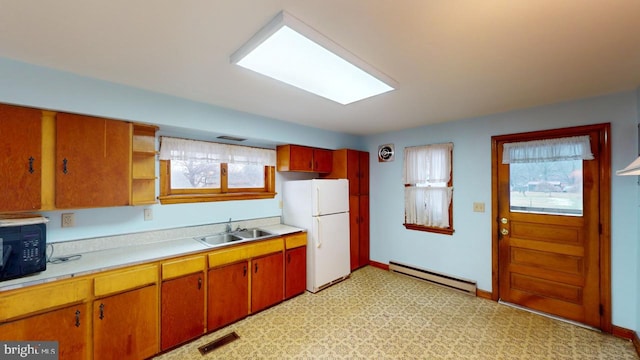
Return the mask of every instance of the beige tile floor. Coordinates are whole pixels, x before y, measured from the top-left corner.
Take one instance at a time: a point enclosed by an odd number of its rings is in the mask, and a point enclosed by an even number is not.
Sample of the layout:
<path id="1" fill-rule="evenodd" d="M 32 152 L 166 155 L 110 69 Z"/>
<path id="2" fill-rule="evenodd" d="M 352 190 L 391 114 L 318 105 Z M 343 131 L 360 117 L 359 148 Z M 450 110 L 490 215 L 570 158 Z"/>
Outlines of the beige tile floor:
<path id="1" fill-rule="evenodd" d="M 625 340 L 464 294 L 448 289 L 372 267 L 366 267 L 353 273 L 349 279 L 315 294 L 306 293 L 162 355 L 158 359 L 398 359 L 639 359 L 632 344 Z M 238 339 L 203 356 L 197 348 L 232 331 L 240 335 Z"/>

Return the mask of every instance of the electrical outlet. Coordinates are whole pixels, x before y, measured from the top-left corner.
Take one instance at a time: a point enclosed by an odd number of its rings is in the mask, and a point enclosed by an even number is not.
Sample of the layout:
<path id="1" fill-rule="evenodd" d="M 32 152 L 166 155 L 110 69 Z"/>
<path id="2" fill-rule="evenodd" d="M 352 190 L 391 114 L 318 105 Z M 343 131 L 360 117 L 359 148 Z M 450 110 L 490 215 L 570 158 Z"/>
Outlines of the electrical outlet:
<path id="1" fill-rule="evenodd" d="M 75 220 L 74 213 L 63 213 L 61 216 L 61 227 L 63 228 L 67 227 L 71 227 L 75 226 Z"/>
<path id="2" fill-rule="evenodd" d="M 147 208 L 145 209 L 144 210 L 144 219 L 145 221 L 149 221 L 153 219 L 153 215 L 152 210 L 153 209 Z"/>
<path id="3" fill-rule="evenodd" d="M 481 202 L 474 202 L 473 205 L 473 211 L 476 212 L 485 212 L 485 204 Z"/>

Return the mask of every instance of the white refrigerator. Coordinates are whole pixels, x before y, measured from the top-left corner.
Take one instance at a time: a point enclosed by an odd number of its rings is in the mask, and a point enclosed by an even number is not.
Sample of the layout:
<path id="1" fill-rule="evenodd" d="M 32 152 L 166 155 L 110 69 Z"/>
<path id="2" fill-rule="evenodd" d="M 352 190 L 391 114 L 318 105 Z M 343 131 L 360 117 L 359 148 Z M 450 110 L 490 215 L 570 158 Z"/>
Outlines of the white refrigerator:
<path id="1" fill-rule="evenodd" d="M 350 275 L 349 216 L 349 206 L 348 179 L 314 179 L 284 182 L 282 186 L 283 208 L 283 223 L 289 225 L 306 229 L 308 234 L 307 249 L 307 276 L 306 287 L 308 291 L 314 293 L 346 278 Z"/>

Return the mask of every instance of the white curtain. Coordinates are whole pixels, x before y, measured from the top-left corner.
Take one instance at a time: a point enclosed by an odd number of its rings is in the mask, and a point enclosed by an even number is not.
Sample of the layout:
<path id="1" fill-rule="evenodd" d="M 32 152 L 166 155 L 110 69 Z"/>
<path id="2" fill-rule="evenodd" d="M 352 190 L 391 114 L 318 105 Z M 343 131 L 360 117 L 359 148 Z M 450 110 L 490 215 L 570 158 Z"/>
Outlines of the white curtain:
<path id="1" fill-rule="evenodd" d="M 415 184 L 431 182 L 432 183 L 446 183 L 450 180 L 451 166 L 451 155 L 453 147 L 452 143 L 438 144 L 410 147 L 405 148 L 404 153 L 405 165 L 404 170 L 404 184 Z"/>
<path id="2" fill-rule="evenodd" d="M 233 164 L 248 164 L 270 166 L 275 166 L 276 162 L 276 151 L 272 149 L 268 149 L 201 141 L 169 137 L 161 137 L 159 160 L 174 160 L 205 159 Z"/>
<path id="3" fill-rule="evenodd" d="M 406 223 L 434 227 L 447 228 L 450 226 L 449 215 L 449 208 L 452 197 L 452 188 L 448 187 L 441 188 L 431 187 L 405 187 L 405 219 Z"/>
<path id="4" fill-rule="evenodd" d="M 590 146 L 590 139 L 588 135 L 583 136 L 569 137 L 561 138 L 509 143 L 504 144 L 502 164 L 541 162 L 549 161 L 572 160 L 593 160 L 594 158 Z"/>
<path id="5" fill-rule="evenodd" d="M 450 227 L 449 210 L 452 198 L 452 188 L 447 186 L 451 173 L 451 159 L 453 143 L 446 143 L 412 147 L 405 148 L 404 155 L 405 211 L 405 223 L 433 227 L 446 228 Z"/>

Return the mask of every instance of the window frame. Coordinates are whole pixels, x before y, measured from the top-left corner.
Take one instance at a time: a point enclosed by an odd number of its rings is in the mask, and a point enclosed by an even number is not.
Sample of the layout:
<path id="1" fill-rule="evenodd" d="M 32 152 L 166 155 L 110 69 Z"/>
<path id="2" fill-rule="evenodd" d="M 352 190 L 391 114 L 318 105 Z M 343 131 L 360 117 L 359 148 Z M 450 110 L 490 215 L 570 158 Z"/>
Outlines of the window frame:
<path id="1" fill-rule="evenodd" d="M 168 204 L 260 199 L 271 199 L 275 197 L 275 173 L 276 151 L 271 149 L 207 141 L 170 137 L 160 137 L 159 168 L 160 186 L 158 198 L 161 204 Z M 199 159 L 212 161 L 219 166 L 220 187 L 186 188 L 172 188 L 171 173 L 171 161 L 191 159 Z M 263 166 L 262 187 L 246 187 L 242 188 L 229 187 L 229 164 L 242 163 Z M 259 175 L 255 173 L 256 179 Z"/>
<path id="2" fill-rule="evenodd" d="M 406 199 L 404 206 L 404 221 L 403 225 L 406 229 L 447 235 L 451 235 L 455 232 L 454 228 L 453 209 L 453 191 L 452 194 L 448 209 L 449 227 L 445 228 L 432 226 L 421 225 L 407 222 L 406 207 Z M 445 187 L 453 189 L 453 143 L 449 143 L 451 146 L 451 152 L 449 160 L 450 171 L 449 172 L 449 179 Z M 404 183 L 405 188 L 418 185 L 416 184 Z M 403 167 L 403 171 L 406 171 L 406 159 L 404 159 Z M 437 144 L 428 144 L 431 145 L 439 145 Z"/>
<path id="3" fill-rule="evenodd" d="M 264 166 L 264 187 L 258 188 L 230 188 L 227 186 L 228 182 L 228 163 L 220 163 L 221 169 L 220 176 L 221 184 L 221 188 L 178 189 L 171 188 L 171 181 L 170 160 L 160 160 L 160 194 L 159 199 L 162 204 L 226 201 L 235 200 L 268 199 L 275 197 L 275 166 Z"/>

